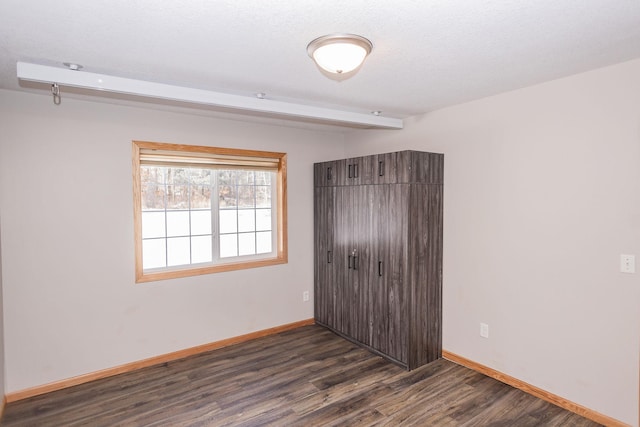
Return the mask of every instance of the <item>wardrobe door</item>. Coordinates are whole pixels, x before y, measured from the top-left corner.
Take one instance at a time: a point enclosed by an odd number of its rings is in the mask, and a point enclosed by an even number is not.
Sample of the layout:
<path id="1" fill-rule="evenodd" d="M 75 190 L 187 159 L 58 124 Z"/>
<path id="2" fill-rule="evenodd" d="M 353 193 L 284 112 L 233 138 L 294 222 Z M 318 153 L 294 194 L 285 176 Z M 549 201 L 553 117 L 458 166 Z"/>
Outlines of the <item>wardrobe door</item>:
<path id="1" fill-rule="evenodd" d="M 351 187 L 352 199 L 352 205 L 348 208 L 352 211 L 353 219 L 350 231 L 351 267 L 348 271 L 350 275 L 349 286 L 349 295 L 350 305 L 348 310 L 350 318 L 350 335 L 358 341 L 366 345 L 370 345 L 369 334 L 370 277 L 371 259 L 372 225 L 373 211 L 372 201 L 374 186 L 370 185 L 363 185 Z"/>
<path id="2" fill-rule="evenodd" d="M 334 292 L 336 296 L 336 310 L 334 320 L 334 325 L 335 330 L 349 336 L 352 330 L 350 312 L 352 301 L 352 292 L 350 282 L 353 278 L 351 272 L 353 260 L 352 255 L 353 248 L 352 237 L 353 224 L 357 214 L 353 211 L 355 187 L 341 186 L 335 187 L 334 210 L 334 251 L 333 255 L 334 279 Z"/>
<path id="3" fill-rule="evenodd" d="M 411 185 L 409 217 L 408 252 L 408 258 L 411 266 L 412 282 L 411 297 L 416 308 L 410 312 L 410 322 L 413 327 L 410 333 L 409 368 L 417 367 L 441 357 L 442 349 L 442 270 L 443 222 L 443 185 Z"/>
<path id="4" fill-rule="evenodd" d="M 409 185 L 377 185 L 374 200 L 374 210 L 373 227 L 375 231 L 373 263 L 375 267 L 371 283 L 372 326 L 371 345 L 375 349 L 404 364 L 408 361 L 407 349 L 409 328 L 408 322 L 409 301 L 411 297 L 407 291 L 408 287 L 407 244 L 406 239 L 408 227 L 407 214 L 409 190 Z"/>
<path id="5" fill-rule="evenodd" d="M 333 237 L 334 233 L 334 207 L 335 187 L 316 187 L 314 191 L 314 227 L 315 249 L 314 288 L 314 310 L 316 320 L 328 326 L 334 327 L 335 322 L 337 298 L 335 286 L 334 249 Z"/>
<path id="6" fill-rule="evenodd" d="M 336 200 L 337 206 L 336 213 L 335 242 L 336 250 L 335 267 L 341 270 L 342 274 L 338 275 L 343 279 L 338 285 L 337 295 L 339 296 L 341 304 L 341 315 L 338 330 L 348 336 L 363 343 L 368 343 L 367 323 L 368 319 L 368 312 L 366 308 L 368 304 L 368 260 L 369 252 L 367 240 L 370 221 L 367 218 L 365 213 L 368 194 L 368 186 L 344 186 L 336 188 Z"/>

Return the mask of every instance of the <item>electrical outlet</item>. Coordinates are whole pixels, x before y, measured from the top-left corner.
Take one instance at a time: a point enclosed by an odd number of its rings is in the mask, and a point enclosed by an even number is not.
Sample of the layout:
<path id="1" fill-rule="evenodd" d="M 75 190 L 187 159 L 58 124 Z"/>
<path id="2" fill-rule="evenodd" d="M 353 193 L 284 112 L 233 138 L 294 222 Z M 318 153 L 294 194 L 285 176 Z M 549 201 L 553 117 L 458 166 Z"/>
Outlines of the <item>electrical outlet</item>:
<path id="1" fill-rule="evenodd" d="M 620 257 L 620 271 L 624 273 L 635 273 L 635 255 L 625 254 L 621 254 Z"/>
<path id="2" fill-rule="evenodd" d="M 488 338 L 489 336 L 489 325 L 485 323 L 480 323 L 480 336 L 484 338 Z"/>
<path id="3" fill-rule="evenodd" d="M 304 291 L 303 294 L 303 302 L 305 302 L 309 301 L 309 291 Z"/>

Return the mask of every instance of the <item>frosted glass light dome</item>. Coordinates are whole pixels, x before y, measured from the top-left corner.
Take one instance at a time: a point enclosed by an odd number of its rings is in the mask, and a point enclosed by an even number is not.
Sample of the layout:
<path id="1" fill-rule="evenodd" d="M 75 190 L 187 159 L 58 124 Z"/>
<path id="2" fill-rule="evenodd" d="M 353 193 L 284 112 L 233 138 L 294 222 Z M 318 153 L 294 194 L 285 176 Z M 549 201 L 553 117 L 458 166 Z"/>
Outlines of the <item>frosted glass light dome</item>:
<path id="1" fill-rule="evenodd" d="M 314 40 L 308 45 L 307 50 L 309 55 L 321 68 L 330 73 L 338 74 L 347 73 L 354 70 L 360 66 L 366 57 L 372 51 L 372 43 L 367 39 L 360 36 L 349 34 L 335 34 L 320 37 Z"/>

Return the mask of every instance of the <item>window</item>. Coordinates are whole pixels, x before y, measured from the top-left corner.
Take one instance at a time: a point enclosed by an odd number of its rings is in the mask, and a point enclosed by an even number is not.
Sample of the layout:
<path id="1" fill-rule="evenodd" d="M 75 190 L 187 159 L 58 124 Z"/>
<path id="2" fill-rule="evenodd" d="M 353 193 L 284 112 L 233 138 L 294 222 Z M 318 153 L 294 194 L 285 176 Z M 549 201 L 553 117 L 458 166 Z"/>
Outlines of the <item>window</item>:
<path id="1" fill-rule="evenodd" d="M 133 163 L 136 271 L 136 282 L 142 282 L 287 263 L 286 226 L 286 154 L 281 153 L 133 141 Z"/>

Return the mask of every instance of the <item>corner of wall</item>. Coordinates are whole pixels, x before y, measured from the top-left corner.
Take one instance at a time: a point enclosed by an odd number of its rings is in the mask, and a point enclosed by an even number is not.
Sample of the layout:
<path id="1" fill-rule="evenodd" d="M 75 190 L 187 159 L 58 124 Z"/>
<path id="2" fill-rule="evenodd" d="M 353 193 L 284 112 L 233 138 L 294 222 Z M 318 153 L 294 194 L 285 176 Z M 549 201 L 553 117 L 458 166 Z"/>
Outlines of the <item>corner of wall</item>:
<path id="1" fill-rule="evenodd" d="M 2 284 L 2 261 L 1 226 L 0 228 L 0 421 L 4 411 L 4 407 L 6 402 L 5 397 L 5 366 L 4 359 L 5 361 L 4 352 L 4 327 L 3 304 L 3 300 L 2 295 L 3 291 Z"/>

